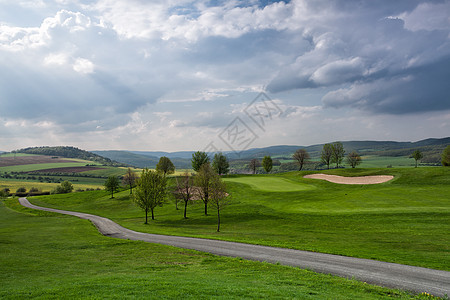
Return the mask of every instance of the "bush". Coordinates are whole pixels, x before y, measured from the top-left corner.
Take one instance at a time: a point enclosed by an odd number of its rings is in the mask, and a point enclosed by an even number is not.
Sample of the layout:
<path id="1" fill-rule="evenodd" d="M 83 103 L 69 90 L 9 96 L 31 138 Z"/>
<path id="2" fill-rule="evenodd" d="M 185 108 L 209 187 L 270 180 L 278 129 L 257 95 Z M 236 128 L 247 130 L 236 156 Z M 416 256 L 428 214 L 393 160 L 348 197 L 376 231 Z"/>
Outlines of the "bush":
<path id="1" fill-rule="evenodd" d="M 70 193 L 73 191 L 73 187 L 72 183 L 68 181 L 65 181 L 63 182 L 53 190 L 52 189 L 51 194 L 57 194 Z"/>
<path id="2" fill-rule="evenodd" d="M 6 191 L 6 189 L 2 189 L 1 191 L 0 189 L 0 198 L 5 198 L 9 196 L 9 191 Z"/>
<path id="3" fill-rule="evenodd" d="M 448 145 L 444 150 L 442 154 L 441 155 L 442 160 L 441 161 L 443 166 L 450 166 L 450 145 Z"/>
<path id="4" fill-rule="evenodd" d="M 16 191 L 16 193 L 26 193 L 26 188 L 24 187 L 19 187 Z"/>
<path id="5" fill-rule="evenodd" d="M 30 187 L 29 193 L 37 193 L 41 192 L 38 188 L 32 187 L 31 189 Z"/>

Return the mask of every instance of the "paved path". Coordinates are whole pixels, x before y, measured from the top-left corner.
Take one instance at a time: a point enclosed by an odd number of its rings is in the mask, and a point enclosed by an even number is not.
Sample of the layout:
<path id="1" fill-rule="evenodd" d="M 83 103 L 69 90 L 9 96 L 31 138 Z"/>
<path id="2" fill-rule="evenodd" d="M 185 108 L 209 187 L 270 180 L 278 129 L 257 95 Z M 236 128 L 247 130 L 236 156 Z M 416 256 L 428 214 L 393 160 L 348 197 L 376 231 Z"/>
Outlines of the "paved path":
<path id="1" fill-rule="evenodd" d="M 36 206 L 32 204 L 25 198 L 19 198 L 20 203 L 24 206 L 35 209 L 76 216 L 80 218 L 90 220 L 103 235 L 118 238 L 142 241 L 161 244 L 207 252 L 218 255 L 233 257 L 239 257 L 250 260 L 263 261 L 298 267 L 311 270 L 316 272 L 336 275 L 347 278 L 352 278 L 369 283 L 392 288 L 408 290 L 419 293 L 426 292 L 436 296 L 450 295 L 450 272 L 364 259 L 304 251 L 248 244 L 206 239 L 160 235 L 138 232 L 127 229 L 108 219 L 98 216 L 84 213 L 67 211 Z"/>

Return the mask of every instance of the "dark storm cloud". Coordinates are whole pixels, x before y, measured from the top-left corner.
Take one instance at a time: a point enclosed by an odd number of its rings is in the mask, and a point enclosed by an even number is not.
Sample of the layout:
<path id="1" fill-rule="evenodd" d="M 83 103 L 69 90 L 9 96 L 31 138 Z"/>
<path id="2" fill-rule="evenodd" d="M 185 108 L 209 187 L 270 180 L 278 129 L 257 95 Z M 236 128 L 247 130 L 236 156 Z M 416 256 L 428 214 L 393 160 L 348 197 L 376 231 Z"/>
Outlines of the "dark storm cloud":
<path id="1" fill-rule="evenodd" d="M 314 45 L 312 50 L 298 56 L 295 62 L 283 68 L 274 78 L 267 87 L 270 92 L 277 92 L 296 89 L 327 88 L 331 90 L 323 99 L 324 105 L 335 107 L 351 106 L 374 112 L 400 114 L 404 113 L 450 109 L 448 80 L 449 76 L 448 69 L 450 50 L 449 38 L 450 34 L 449 20 L 440 16 L 450 9 L 449 1 L 419 2 L 405 1 L 407 2 L 388 1 L 381 5 L 370 2 L 345 1 L 333 6 L 336 16 L 342 16 L 329 20 L 323 19 L 308 37 Z M 435 12 L 435 17 L 438 21 L 427 21 L 428 14 L 421 19 L 417 15 Z"/>

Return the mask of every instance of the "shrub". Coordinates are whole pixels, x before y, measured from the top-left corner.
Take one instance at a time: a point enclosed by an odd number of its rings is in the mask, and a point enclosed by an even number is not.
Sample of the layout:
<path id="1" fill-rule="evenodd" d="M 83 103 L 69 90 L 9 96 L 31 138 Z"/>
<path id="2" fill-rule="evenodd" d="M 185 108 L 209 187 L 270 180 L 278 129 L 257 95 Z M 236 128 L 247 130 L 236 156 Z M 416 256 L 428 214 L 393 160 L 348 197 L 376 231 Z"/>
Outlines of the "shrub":
<path id="1" fill-rule="evenodd" d="M 24 187 L 19 187 L 16 191 L 16 193 L 26 193 L 26 188 Z"/>
<path id="2" fill-rule="evenodd" d="M 29 193 L 38 193 L 41 191 L 39 189 L 35 187 L 31 187 L 29 191 Z"/>
<path id="3" fill-rule="evenodd" d="M 61 184 L 51 191 L 51 194 L 57 194 L 70 193 L 73 191 L 73 187 L 72 183 L 68 181 L 65 181 L 61 183 Z"/>

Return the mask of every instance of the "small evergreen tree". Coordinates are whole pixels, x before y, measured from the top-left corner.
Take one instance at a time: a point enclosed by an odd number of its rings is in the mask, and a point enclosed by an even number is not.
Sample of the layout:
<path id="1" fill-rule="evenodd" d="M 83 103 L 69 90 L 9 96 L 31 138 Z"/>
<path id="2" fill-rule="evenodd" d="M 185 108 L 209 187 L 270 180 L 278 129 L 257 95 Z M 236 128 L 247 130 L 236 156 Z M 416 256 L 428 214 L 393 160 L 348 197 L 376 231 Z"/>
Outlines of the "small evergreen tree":
<path id="1" fill-rule="evenodd" d="M 271 157 L 269 156 L 264 156 L 263 160 L 262 161 L 262 165 L 265 171 L 268 173 L 272 170 L 273 166 L 273 162 Z"/>
<path id="2" fill-rule="evenodd" d="M 200 170 L 201 166 L 207 163 L 209 163 L 209 158 L 206 152 L 198 151 L 193 154 L 192 153 L 192 157 L 191 161 L 193 170 L 197 172 Z"/>
<path id="3" fill-rule="evenodd" d="M 212 166 L 216 173 L 220 175 L 226 175 L 229 171 L 229 163 L 226 156 L 221 153 L 216 153 L 214 156 Z"/>

